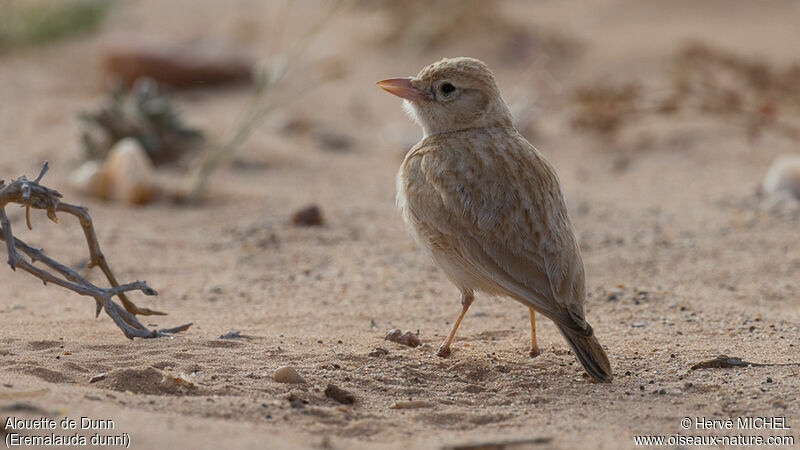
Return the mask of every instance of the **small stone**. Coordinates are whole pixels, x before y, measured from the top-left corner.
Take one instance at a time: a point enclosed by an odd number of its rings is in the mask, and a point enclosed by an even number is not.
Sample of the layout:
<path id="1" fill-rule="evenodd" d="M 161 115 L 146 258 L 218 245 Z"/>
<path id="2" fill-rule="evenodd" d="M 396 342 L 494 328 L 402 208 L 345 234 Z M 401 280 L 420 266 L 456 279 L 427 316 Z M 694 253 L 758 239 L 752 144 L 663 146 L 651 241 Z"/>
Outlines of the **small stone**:
<path id="1" fill-rule="evenodd" d="M 106 373 L 101 373 L 92 377 L 89 381 L 91 383 L 95 383 L 104 380 L 106 377 Z"/>
<path id="2" fill-rule="evenodd" d="M 389 352 L 385 348 L 379 347 L 375 347 L 369 354 L 370 357 L 379 357 L 387 355 Z"/>
<path id="3" fill-rule="evenodd" d="M 320 208 L 316 204 L 294 212 L 291 217 L 291 223 L 296 226 L 302 226 L 306 227 L 311 226 L 319 226 L 323 225 L 324 221 Z"/>
<path id="4" fill-rule="evenodd" d="M 241 333 L 239 330 L 233 330 L 223 335 L 219 336 L 219 339 L 238 339 L 242 338 Z"/>
<path id="5" fill-rule="evenodd" d="M 134 204 L 145 204 L 153 200 L 157 193 L 153 164 L 141 144 L 135 138 L 123 138 L 112 147 L 103 163 L 88 162 L 78 170 L 73 178 L 73 186 L 84 193 L 100 199 L 112 200 Z"/>
<path id="6" fill-rule="evenodd" d="M 415 409 L 432 407 L 434 405 L 430 402 L 419 400 L 411 400 L 409 401 L 399 401 L 394 403 L 390 408 L 393 409 Z"/>
<path id="7" fill-rule="evenodd" d="M 328 384 L 324 392 L 325 396 L 343 404 L 353 404 L 355 401 L 355 396 L 351 393 L 332 384 Z"/>
<path id="8" fill-rule="evenodd" d="M 632 324 L 632 327 L 637 328 L 644 327 L 645 325 L 645 323 L 643 322 L 637 322 Z"/>
<path id="9" fill-rule="evenodd" d="M 275 370 L 273 374 L 273 380 L 280 383 L 289 383 L 296 384 L 305 383 L 305 381 L 302 377 L 293 367 L 289 366 L 283 366 Z"/>
<path id="10" fill-rule="evenodd" d="M 784 155 L 776 158 L 766 175 L 762 187 L 763 191 L 769 195 L 781 195 L 800 200 L 800 155 Z"/>
<path id="11" fill-rule="evenodd" d="M 414 348 L 420 346 L 421 342 L 417 336 L 410 331 L 403 332 L 399 329 L 393 329 L 386 333 L 384 337 L 385 340 L 391 341 L 399 344 L 408 346 Z"/>

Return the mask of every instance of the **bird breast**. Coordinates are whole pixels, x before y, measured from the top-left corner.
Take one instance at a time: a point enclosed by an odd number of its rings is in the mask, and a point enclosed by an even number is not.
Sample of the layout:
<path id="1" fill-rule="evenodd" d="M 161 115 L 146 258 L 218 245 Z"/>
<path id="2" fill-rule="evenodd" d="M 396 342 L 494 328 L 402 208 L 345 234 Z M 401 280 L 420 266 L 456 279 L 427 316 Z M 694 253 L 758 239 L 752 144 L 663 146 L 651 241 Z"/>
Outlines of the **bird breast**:
<path id="1" fill-rule="evenodd" d="M 551 166 L 524 138 L 510 126 L 467 130 L 430 136 L 418 143 L 406 156 L 397 177 L 397 203 L 408 227 L 422 247 L 426 249 L 451 280 L 460 286 L 469 281 L 465 275 L 474 275 L 472 282 L 483 286 L 465 286 L 485 291 L 493 291 L 490 279 L 496 280 L 496 268 L 488 267 L 489 259 L 501 265 L 504 273 L 514 273 L 518 283 L 545 295 L 558 290 L 564 302 L 579 302 L 583 300 L 583 272 L 579 251 L 558 180 Z"/>

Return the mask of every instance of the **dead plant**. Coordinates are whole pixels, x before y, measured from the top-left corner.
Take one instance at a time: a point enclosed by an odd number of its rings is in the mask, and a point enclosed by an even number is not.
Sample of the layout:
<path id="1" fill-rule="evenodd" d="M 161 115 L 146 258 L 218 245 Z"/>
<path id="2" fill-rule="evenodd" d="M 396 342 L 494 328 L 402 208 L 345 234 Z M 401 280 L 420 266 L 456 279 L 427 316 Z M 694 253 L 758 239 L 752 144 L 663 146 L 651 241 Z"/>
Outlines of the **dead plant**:
<path id="1" fill-rule="evenodd" d="M 296 75 L 296 67 L 310 42 L 330 21 L 339 12 L 350 6 L 354 0 L 333 0 L 325 10 L 302 31 L 300 36 L 279 50 L 260 71 L 250 98 L 233 130 L 216 145 L 211 145 L 194 160 L 176 195 L 176 201 L 195 201 L 203 191 L 206 183 L 213 172 L 223 163 L 230 160 L 259 126 L 275 111 L 302 97 L 319 84 L 322 80 L 298 81 Z M 289 10 L 289 1 L 281 9 L 283 17 L 278 17 L 279 28 L 283 29 Z"/>
<path id="2" fill-rule="evenodd" d="M 200 131 L 185 124 L 170 98 L 154 80 L 147 78 L 139 78 L 128 93 L 122 84 L 116 85 L 109 93 L 103 105 L 96 112 L 84 112 L 78 116 L 84 123 L 82 141 L 85 158 L 91 160 L 104 160 L 113 146 L 120 140 L 129 137 L 137 140 L 155 165 L 165 164 L 176 161 L 187 153 L 197 149 L 202 143 L 202 135 Z"/>
<path id="3" fill-rule="evenodd" d="M 96 305 L 96 317 L 103 309 L 130 340 L 135 337 L 152 338 L 165 336 L 187 330 L 192 323 L 173 328 L 157 330 L 150 330 L 138 321 L 135 315 L 166 315 L 161 312 L 139 307 L 126 297 L 126 292 L 138 290 L 149 296 L 157 295 L 156 291 L 150 287 L 142 280 L 120 285 L 111 271 L 104 255 L 101 251 L 88 210 L 84 207 L 61 202 L 62 195 L 57 191 L 38 184 L 49 168 L 46 161 L 37 178 L 29 181 L 24 175 L 12 181 L 7 185 L 0 179 L 0 241 L 5 241 L 8 252 L 8 263 L 12 270 L 19 268 L 42 280 L 45 285 L 49 282 L 80 294 L 94 298 Z M 47 256 L 42 250 L 29 245 L 13 235 L 11 224 L 5 212 L 5 205 L 15 203 L 26 207 L 26 223 L 31 229 L 30 208 L 43 210 L 53 222 L 58 223 L 57 212 L 66 213 L 78 218 L 86 239 L 90 255 L 88 267 L 99 267 L 105 275 L 112 287 L 103 289 L 91 283 L 72 269 Z M 35 262 L 40 262 L 51 269 L 55 273 L 36 266 Z M 119 297 L 122 307 L 113 301 L 113 297 Z M 22 254 L 26 255 L 31 260 L 26 259 Z"/>

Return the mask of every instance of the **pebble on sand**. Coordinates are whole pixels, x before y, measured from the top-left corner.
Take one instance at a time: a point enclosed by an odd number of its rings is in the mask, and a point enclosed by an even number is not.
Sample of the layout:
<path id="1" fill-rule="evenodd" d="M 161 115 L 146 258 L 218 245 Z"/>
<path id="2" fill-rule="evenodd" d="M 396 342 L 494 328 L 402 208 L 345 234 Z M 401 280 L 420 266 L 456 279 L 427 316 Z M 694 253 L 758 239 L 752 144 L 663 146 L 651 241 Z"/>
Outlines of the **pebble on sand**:
<path id="1" fill-rule="evenodd" d="M 771 166 L 766 175 L 762 187 L 765 194 L 772 195 L 776 194 L 788 196 L 796 200 L 800 200 L 800 155 L 784 155 L 777 158 Z"/>
<path id="2" fill-rule="evenodd" d="M 73 185 L 84 193 L 100 199 L 120 201 L 135 204 L 144 204 L 149 202 L 155 197 L 157 190 L 155 179 L 153 164 L 138 141 L 132 138 L 126 138 L 119 141 L 111 150 L 103 163 L 88 160 L 73 176 Z"/>
<path id="3" fill-rule="evenodd" d="M 91 383 L 95 383 L 103 380 L 106 379 L 106 373 L 99 373 L 91 378 L 89 381 Z"/>
<path id="4" fill-rule="evenodd" d="M 324 224 L 324 221 L 321 210 L 318 206 L 313 205 L 295 212 L 291 218 L 291 223 L 296 226 L 320 226 Z"/>
<path id="5" fill-rule="evenodd" d="M 370 357 L 380 357 L 388 354 L 389 352 L 385 348 L 379 347 L 374 347 L 369 354 Z"/>
<path id="6" fill-rule="evenodd" d="M 274 371 L 273 376 L 273 380 L 280 383 L 287 383 L 298 384 L 305 383 L 305 381 L 302 377 L 293 367 L 289 366 L 282 366 Z"/>
<path id="7" fill-rule="evenodd" d="M 390 341 L 404 345 L 414 348 L 422 345 L 420 339 L 414 334 L 410 331 L 406 331 L 404 334 L 400 329 L 393 329 L 386 333 L 384 339 Z"/>
<path id="8" fill-rule="evenodd" d="M 394 403 L 390 408 L 393 409 L 413 409 L 426 408 L 434 406 L 434 404 L 430 402 L 419 400 L 410 400 L 408 401 L 399 401 Z"/>

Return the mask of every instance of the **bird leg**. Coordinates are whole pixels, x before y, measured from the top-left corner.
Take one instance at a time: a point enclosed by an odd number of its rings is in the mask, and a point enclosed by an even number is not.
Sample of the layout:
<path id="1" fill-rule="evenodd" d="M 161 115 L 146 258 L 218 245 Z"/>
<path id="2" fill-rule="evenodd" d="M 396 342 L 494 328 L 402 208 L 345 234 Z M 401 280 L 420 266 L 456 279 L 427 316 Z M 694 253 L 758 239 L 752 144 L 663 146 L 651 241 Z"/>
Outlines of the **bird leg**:
<path id="1" fill-rule="evenodd" d="M 529 308 L 530 321 L 531 329 L 531 341 L 530 356 L 535 357 L 539 356 L 541 352 L 537 344 L 536 334 L 535 319 L 535 312 L 533 308 Z"/>
<path id="2" fill-rule="evenodd" d="M 474 299 L 474 295 L 471 293 L 462 293 L 461 301 L 462 309 L 448 336 L 438 349 L 437 356 L 445 358 L 451 354 L 450 346 L 455 336 L 455 334 L 462 320 Z"/>

